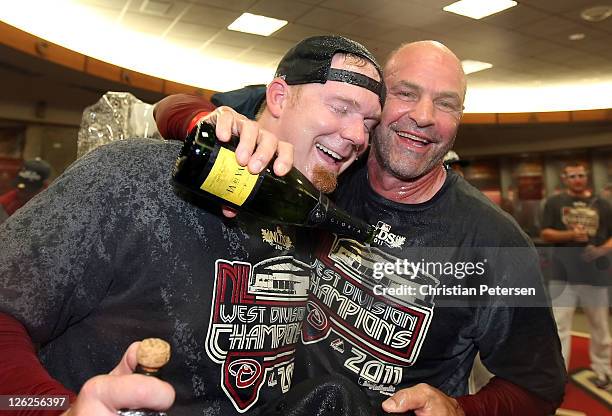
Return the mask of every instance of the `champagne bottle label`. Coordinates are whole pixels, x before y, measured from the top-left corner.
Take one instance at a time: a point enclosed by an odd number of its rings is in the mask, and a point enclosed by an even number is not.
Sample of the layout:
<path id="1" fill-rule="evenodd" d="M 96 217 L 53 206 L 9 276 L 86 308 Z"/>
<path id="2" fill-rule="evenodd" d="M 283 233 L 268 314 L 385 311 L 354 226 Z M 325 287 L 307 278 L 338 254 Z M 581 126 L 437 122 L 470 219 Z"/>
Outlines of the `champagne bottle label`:
<path id="1" fill-rule="evenodd" d="M 241 206 L 251 194 L 258 182 L 259 176 L 251 174 L 246 167 L 242 167 L 237 163 L 235 153 L 227 148 L 219 147 L 219 151 L 213 166 L 200 188 L 208 192 L 234 204 Z"/>

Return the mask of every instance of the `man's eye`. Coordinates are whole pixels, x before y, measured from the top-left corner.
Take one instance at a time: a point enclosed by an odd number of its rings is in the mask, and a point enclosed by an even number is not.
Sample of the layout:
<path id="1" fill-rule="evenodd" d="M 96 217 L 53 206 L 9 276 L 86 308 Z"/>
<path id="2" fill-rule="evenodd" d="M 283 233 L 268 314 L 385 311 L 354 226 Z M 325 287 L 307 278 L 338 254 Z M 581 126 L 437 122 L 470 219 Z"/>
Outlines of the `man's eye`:
<path id="1" fill-rule="evenodd" d="M 409 91 L 402 91 L 398 93 L 398 94 L 401 98 L 406 100 L 413 101 L 417 99 L 417 96 L 415 92 Z"/>
<path id="2" fill-rule="evenodd" d="M 341 114 L 347 114 L 348 112 L 348 106 L 333 106 L 331 107 L 334 112 Z"/>
<path id="3" fill-rule="evenodd" d="M 442 100 L 437 102 L 436 105 L 441 111 L 450 112 L 454 112 L 459 111 L 459 107 L 456 103 L 449 101 Z"/>

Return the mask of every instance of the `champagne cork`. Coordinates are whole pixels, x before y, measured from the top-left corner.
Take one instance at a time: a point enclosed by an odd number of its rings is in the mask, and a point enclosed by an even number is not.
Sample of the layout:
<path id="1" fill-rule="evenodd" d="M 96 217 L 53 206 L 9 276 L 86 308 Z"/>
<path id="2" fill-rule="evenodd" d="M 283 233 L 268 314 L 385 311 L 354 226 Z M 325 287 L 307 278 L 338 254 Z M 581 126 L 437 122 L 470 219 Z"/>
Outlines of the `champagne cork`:
<path id="1" fill-rule="evenodd" d="M 150 373 L 155 373 L 169 361 L 170 357 L 170 345 L 164 340 L 157 338 L 148 338 L 141 341 L 137 353 L 137 359 L 138 363 L 143 370 Z"/>

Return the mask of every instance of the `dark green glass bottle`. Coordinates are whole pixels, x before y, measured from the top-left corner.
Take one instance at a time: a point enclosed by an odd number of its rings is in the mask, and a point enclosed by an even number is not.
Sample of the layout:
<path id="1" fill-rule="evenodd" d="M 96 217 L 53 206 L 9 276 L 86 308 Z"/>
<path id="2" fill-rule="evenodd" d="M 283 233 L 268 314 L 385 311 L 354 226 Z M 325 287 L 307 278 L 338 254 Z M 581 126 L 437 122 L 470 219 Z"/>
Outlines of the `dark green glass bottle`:
<path id="1" fill-rule="evenodd" d="M 234 152 L 238 139 L 234 137 L 229 143 L 222 143 L 217 140 L 214 126 L 201 122 L 188 136 L 177 160 L 173 175 L 173 181 L 177 188 L 212 200 L 220 204 L 247 211 L 268 221 L 300 226 L 321 228 L 366 243 L 371 243 L 375 231 L 373 227 L 338 208 L 300 172 L 294 168 L 285 176 L 279 177 L 272 172 L 272 163 L 258 175 L 251 175 L 246 167 L 238 166 Z"/>
<path id="2" fill-rule="evenodd" d="M 151 376 L 157 376 L 159 371 L 170 359 L 170 345 L 164 340 L 157 338 L 147 338 L 142 341 L 137 352 L 137 360 L 138 364 L 135 370 L 135 373 Z M 167 412 L 158 411 L 146 409 L 122 409 L 116 412 L 121 416 L 170 416 Z"/>

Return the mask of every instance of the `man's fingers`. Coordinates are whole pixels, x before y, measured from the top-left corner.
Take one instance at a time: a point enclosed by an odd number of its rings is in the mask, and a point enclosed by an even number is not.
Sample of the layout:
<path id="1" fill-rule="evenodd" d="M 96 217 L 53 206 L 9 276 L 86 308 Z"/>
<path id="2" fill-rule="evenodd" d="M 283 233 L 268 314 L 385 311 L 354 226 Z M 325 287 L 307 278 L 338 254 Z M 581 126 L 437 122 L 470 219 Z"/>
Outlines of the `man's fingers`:
<path id="1" fill-rule="evenodd" d="M 417 410 L 423 408 L 428 404 L 433 388 L 426 384 L 422 383 L 412 387 L 403 389 L 397 392 L 390 398 L 383 402 L 382 406 L 385 411 L 391 413 L 399 413 L 406 412 L 410 410 Z"/>
<path id="2" fill-rule="evenodd" d="M 257 138 L 257 147 L 249 160 L 248 165 L 249 171 L 255 174 L 261 172 L 270 162 L 274 157 L 277 151 L 279 144 L 279 142 L 275 135 L 265 130 L 259 130 Z"/>
<path id="3" fill-rule="evenodd" d="M 420 408 L 426 404 L 427 398 L 420 393 L 418 386 L 414 386 L 414 387 L 403 389 L 393 395 L 393 396 L 382 403 L 383 408 L 386 412 L 395 413 L 399 413 Z"/>
<path id="4" fill-rule="evenodd" d="M 292 144 L 284 141 L 279 141 L 277 151 L 277 157 L 273 165 L 274 173 L 279 176 L 282 176 L 289 172 L 289 171 L 293 165 L 294 152 L 294 148 Z"/>
<path id="5" fill-rule="evenodd" d="M 215 131 L 218 139 L 223 142 L 228 142 L 232 135 L 239 136 L 240 140 L 235 151 L 238 163 L 242 166 L 247 166 L 250 173 L 258 174 L 269 164 L 276 154 L 279 154 L 274 166 L 275 173 L 282 175 L 286 174 L 293 164 L 293 147 L 287 143 L 281 144 L 275 135 L 263 129 L 254 121 L 248 119 L 228 107 L 220 107 L 206 117 L 206 123 L 215 124 Z"/>
<path id="6" fill-rule="evenodd" d="M 240 166 L 246 166 L 249 164 L 249 171 L 252 173 L 259 173 L 259 171 L 253 171 L 250 166 L 253 162 L 255 156 L 254 151 L 256 146 L 259 141 L 259 135 L 261 134 L 261 130 L 256 122 L 249 120 L 238 120 L 237 122 L 240 140 L 236 149 L 236 157 Z"/>
<path id="7" fill-rule="evenodd" d="M 124 354 L 120 362 L 109 374 L 114 375 L 125 375 L 133 373 L 137 365 L 137 353 L 140 342 L 133 342 L 128 348 Z"/>
<path id="8" fill-rule="evenodd" d="M 79 394 L 78 402 L 87 403 L 93 406 L 105 407 L 107 411 L 114 412 L 119 409 L 126 408 L 130 409 L 145 408 L 156 410 L 166 410 L 174 403 L 175 393 L 171 385 L 156 378 L 137 374 L 130 375 L 105 375 L 95 377 L 86 382 Z"/>
<path id="9" fill-rule="evenodd" d="M 238 211 L 230 207 L 226 206 L 222 206 L 222 213 L 225 217 L 229 218 L 233 218 L 237 216 L 238 212 Z"/>
<path id="10" fill-rule="evenodd" d="M 220 141 L 227 142 L 231 137 L 234 132 L 235 127 L 234 118 L 233 114 L 228 111 L 224 111 L 219 108 L 213 112 L 209 120 L 211 124 L 215 124 L 215 133 L 217 137 Z"/>

